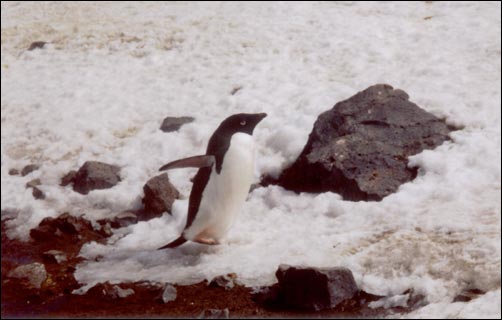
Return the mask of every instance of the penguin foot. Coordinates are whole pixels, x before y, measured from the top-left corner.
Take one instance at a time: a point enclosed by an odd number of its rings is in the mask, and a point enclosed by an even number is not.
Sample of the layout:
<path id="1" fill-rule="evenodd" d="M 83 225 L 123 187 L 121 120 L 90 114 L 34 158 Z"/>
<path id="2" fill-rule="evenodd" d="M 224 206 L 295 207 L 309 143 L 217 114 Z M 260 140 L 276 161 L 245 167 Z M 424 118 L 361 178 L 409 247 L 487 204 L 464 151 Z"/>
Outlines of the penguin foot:
<path id="1" fill-rule="evenodd" d="M 201 238 L 201 237 L 194 240 L 192 241 L 197 242 L 202 244 L 211 245 L 216 245 L 220 243 L 216 240 L 211 238 Z"/>

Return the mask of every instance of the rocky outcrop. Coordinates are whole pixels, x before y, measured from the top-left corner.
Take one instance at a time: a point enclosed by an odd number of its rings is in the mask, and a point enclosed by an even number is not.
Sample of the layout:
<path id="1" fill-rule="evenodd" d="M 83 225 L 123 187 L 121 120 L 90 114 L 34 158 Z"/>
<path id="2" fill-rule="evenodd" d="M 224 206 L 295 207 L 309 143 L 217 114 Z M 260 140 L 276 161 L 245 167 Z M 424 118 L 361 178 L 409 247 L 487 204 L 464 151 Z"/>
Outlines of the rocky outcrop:
<path id="1" fill-rule="evenodd" d="M 331 191 L 339 193 L 347 200 L 379 200 L 396 191 L 400 185 L 415 178 L 417 174 L 417 168 L 408 168 L 408 157 L 418 153 L 425 149 L 433 149 L 449 139 L 450 128 L 442 120 L 427 112 L 408 100 L 409 96 L 403 91 L 384 84 L 379 84 L 370 87 L 348 99 L 338 103 L 331 109 L 321 114 L 316 121 L 307 143 L 297 160 L 281 174 L 279 180 L 272 182 L 298 192 L 320 192 Z"/>
<path id="2" fill-rule="evenodd" d="M 119 174 L 120 168 L 116 166 L 96 161 L 86 161 L 83 165 L 77 172 L 73 179 L 72 179 L 74 191 L 78 192 L 82 194 L 87 194 L 89 191 L 97 189 L 105 189 L 110 188 L 117 184 L 121 180 Z"/>

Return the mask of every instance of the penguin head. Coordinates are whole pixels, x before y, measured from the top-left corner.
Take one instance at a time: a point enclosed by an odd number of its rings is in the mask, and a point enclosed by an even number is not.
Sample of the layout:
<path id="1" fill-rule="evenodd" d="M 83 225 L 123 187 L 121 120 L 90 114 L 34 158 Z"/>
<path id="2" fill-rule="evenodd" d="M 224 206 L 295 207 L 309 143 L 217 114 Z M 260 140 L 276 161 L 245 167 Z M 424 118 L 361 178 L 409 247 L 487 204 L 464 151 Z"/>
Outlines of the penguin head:
<path id="1" fill-rule="evenodd" d="M 217 130 L 218 133 L 228 136 L 232 135 L 239 132 L 244 133 L 251 135 L 253 134 L 253 130 L 260 121 L 268 115 L 265 113 L 261 113 L 253 114 L 241 113 L 239 114 L 235 114 L 225 119 L 220 125 Z"/>

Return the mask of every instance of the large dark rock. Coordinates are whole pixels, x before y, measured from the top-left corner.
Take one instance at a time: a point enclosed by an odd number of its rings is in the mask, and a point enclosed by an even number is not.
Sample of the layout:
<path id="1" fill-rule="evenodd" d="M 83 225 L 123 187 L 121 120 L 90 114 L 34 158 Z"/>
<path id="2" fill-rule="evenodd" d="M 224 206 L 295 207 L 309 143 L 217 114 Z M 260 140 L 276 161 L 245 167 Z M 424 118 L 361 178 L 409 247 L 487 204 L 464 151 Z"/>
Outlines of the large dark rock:
<path id="1" fill-rule="evenodd" d="M 384 84 L 379 84 L 370 87 L 348 99 L 338 103 L 331 109 L 321 114 L 316 121 L 307 143 L 297 160 L 282 173 L 277 183 L 288 189 L 298 192 L 320 192 L 331 191 L 339 193 L 347 200 L 379 200 L 396 191 L 400 185 L 415 178 L 417 174 L 417 168 L 407 168 L 408 156 L 416 154 L 425 149 L 432 149 L 449 139 L 450 128 L 442 120 L 423 110 L 408 100 L 408 95 L 403 91 Z"/>
<path id="2" fill-rule="evenodd" d="M 86 161 L 78 171 L 73 180 L 73 187 L 74 191 L 85 194 L 92 190 L 99 189 L 105 189 L 110 188 L 117 184 L 121 180 L 119 174 L 120 168 L 116 166 L 96 161 Z"/>
<path id="3" fill-rule="evenodd" d="M 143 188 L 144 194 L 142 201 L 145 209 L 138 213 L 138 220 L 147 220 L 161 216 L 164 211 L 171 213 L 172 205 L 175 199 L 179 198 L 179 193 L 175 187 L 170 182 L 167 172 L 150 179 Z"/>
<path id="4" fill-rule="evenodd" d="M 193 117 L 166 117 L 161 125 L 160 130 L 161 130 L 165 132 L 171 132 L 179 130 L 182 125 L 195 121 Z"/>
<path id="5" fill-rule="evenodd" d="M 262 288 L 254 294 L 253 300 L 260 304 L 272 306 L 282 306 L 294 309 L 311 310 L 317 311 L 327 309 L 334 308 L 342 302 L 348 302 L 353 303 L 352 298 L 356 296 L 360 292 L 356 284 L 351 271 L 347 268 L 339 267 L 330 268 L 294 267 L 287 265 L 280 265 L 275 274 L 279 282 L 271 286 Z"/>
<path id="6" fill-rule="evenodd" d="M 347 299 L 350 299 L 359 291 L 354 279 L 352 273 L 349 269 L 340 267 L 322 269 L 318 268 L 299 268 L 286 265 L 280 265 L 276 273 L 284 303 L 295 308 L 313 310 L 321 310 L 334 307 L 341 302 Z"/>

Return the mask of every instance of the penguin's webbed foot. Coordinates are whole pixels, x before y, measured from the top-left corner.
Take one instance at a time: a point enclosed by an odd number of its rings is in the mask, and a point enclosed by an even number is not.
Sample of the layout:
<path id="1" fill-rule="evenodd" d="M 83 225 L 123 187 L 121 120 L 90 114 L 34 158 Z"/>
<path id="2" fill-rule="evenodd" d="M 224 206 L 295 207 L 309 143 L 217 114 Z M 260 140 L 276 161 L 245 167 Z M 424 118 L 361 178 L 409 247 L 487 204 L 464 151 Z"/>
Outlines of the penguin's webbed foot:
<path id="1" fill-rule="evenodd" d="M 195 242 L 208 245 L 218 245 L 219 243 L 220 242 L 215 239 L 209 238 L 198 238 L 193 241 Z"/>

